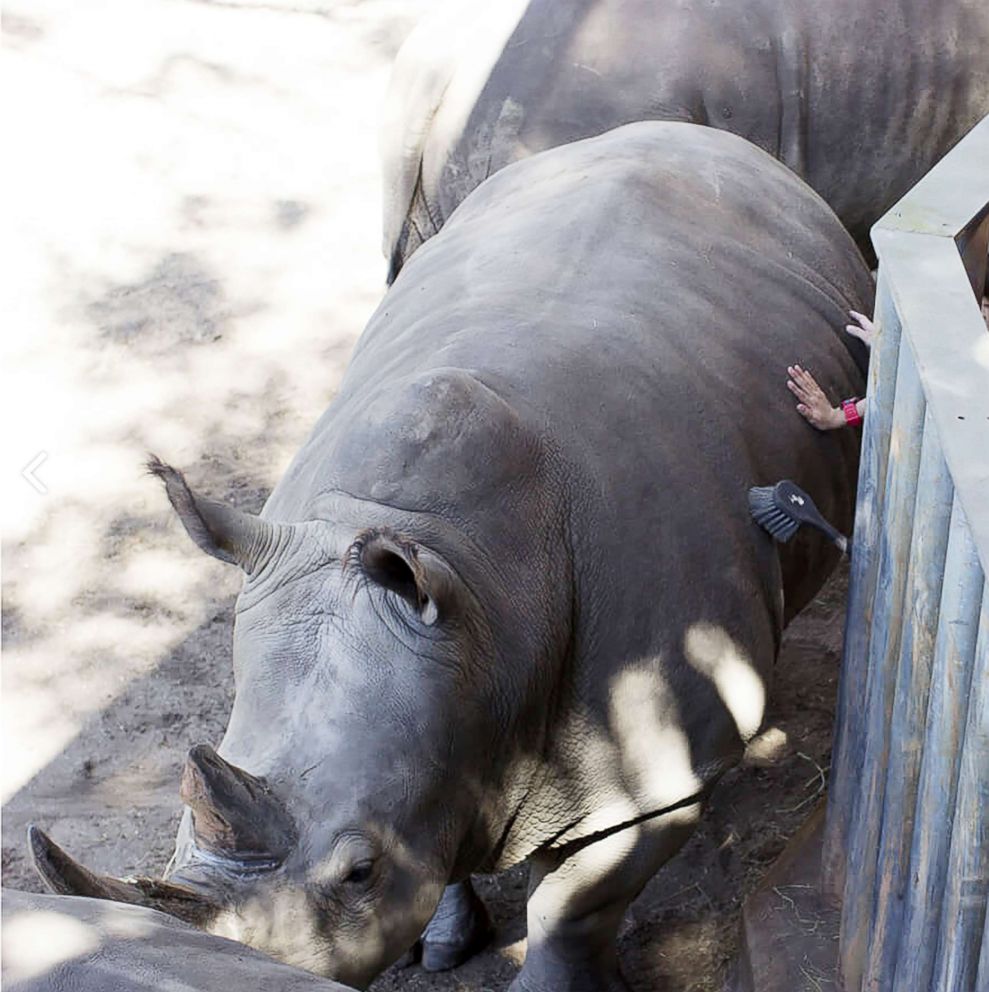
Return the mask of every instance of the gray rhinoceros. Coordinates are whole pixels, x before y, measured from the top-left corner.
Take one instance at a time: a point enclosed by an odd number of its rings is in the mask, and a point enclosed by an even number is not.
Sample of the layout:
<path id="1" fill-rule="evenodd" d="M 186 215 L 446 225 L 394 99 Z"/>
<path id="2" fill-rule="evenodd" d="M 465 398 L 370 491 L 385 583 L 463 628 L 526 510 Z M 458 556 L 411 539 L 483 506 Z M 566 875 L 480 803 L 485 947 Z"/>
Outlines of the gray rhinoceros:
<path id="1" fill-rule="evenodd" d="M 626 906 L 690 833 L 713 786 L 759 727 L 783 625 L 816 593 L 838 554 L 814 535 L 780 548 L 748 517 L 747 488 L 792 477 L 841 528 L 851 525 L 859 443 L 851 430 L 817 434 L 794 409 L 784 383 L 786 362 L 800 359 L 836 397 L 863 393 L 862 356 L 842 330 L 848 308 L 871 312 L 872 280 L 856 247 L 828 207 L 787 169 L 750 143 L 724 132 L 682 123 L 640 123 L 533 157 L 504 170 L 478 189 L 398 277 L 364 331 L 338 394 L 257 518 L 197 496 L 174 469 L 154 463 L 186 528 L 201 549 L 244 568 L 234 636 L 235 702 L 219 753 L 201 744 L 191 752 L 181 787 L 187 810 L 168 881 L 127 883 L 91 875 L 41 838 L 37 863 L 56 887 L 159 906 L 295 964 L 360 987 L 413 944 L 449 883 L 529 861 L 528 953 L 515 988 L 543 992 L 622 988 L 614 937 Z"/>
<path id="2" fill-rule="evenodd" d="M 3 889 L 3 925 L 2 982 L 5 992 L 349 992 L 344 986 L 291 967 L 227 939 L 212 936 L 155 910 L 88 898 L 71 898 Z"/>
<path id="3" fill-rule="evenodd" d="M 779 159 L 823 195 L 869 257 L 868 228 L 989 110 L 989 4 L 984 0 L 555 0 L 460 0 L 443 5 L 422 21 L 399 52 L 390 87 L 382 136 L 384 199 L 383 249 L 393 276 L 422 242 L 436 233 L 467 194 L 492 173 L 518 159 L 638 120 L 681 120 L 725 129 L 749 139 Z"/>

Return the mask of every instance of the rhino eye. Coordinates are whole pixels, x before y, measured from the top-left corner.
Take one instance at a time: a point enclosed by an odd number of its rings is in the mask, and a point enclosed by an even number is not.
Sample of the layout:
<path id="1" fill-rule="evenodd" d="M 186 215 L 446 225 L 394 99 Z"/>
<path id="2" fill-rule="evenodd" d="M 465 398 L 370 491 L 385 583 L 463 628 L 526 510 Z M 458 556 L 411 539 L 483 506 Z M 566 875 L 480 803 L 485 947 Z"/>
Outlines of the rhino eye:
<path id="1" fill-rule="evenodd" d="M 345 885 L 359 886 L 365 884 L 370 880 L 374 865 L 372 860 L 363 860 L 352 866 L 342 880 Z"/>

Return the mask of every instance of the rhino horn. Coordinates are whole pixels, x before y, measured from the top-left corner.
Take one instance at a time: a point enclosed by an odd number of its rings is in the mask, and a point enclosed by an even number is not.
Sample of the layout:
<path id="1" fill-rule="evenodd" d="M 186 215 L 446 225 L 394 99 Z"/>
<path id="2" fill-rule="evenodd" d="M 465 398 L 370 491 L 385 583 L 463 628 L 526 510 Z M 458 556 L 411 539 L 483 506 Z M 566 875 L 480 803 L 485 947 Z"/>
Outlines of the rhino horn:
<path id="1" fill-rule="evenodd" d="M 205 926 L 220 908 L 192 889 L 161 880 L 143 877 L 132 880 L 124 880 L 97 874 L 78 863 L 36 826 L 32 825 L 28 829 L 28 840 L 34 866 L 48 887 L 56 894 L 82 896 L 132 904 L 158 910 L 197 926 Z"/>
<path id="2" fill-rule="evenodd" d="M 190 750 L 183 773 L 180 792 L 182 801 L 192 809 L 194 832 L 197 844 L 216 853 L 282 861 L 290 851 L 296 838 L 293 822 L 289 814 L 264 781 L 227 762 L 210 745 L 198 744 Z"/>
<path id="3" fill-rule="evenodd" d="M 189 536 L 205 552 L 223 561 L 238 565 L 249 575 L 259 572 L 276 552 L 287 543 L 293 529 L 291 524 L 274 523 L 198 495 L 190 488 L 181 472 L 151 454 L 146 464 L 148 471 L 162 481 L 168 498 Z"/>

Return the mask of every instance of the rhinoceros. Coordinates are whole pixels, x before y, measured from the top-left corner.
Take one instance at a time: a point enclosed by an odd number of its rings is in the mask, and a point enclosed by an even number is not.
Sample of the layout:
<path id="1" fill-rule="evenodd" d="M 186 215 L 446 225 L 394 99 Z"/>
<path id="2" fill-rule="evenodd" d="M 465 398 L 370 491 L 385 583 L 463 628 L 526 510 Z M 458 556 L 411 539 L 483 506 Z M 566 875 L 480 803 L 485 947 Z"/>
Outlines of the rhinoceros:
<path id="1" fill-rule="evenodd" d="M 528 953 L 514 987 L 532 992 L 620 989 L 614 937 L 626 906 L 691 832 L 715 783 L 758 730 L 783 626 L 812 597 L 834 565 L 837 552 L 821 539 L 802 535 L 781 549 L 748 517 L 747 489 L 788 477 L 798 481 L 837 526 L 850 526 L 858 457 L 852 430 L 817 434 L 793 408 L 784 385 L 786 362 L 800 360 L 836 398 L 862 394 L 864 353 L 842 330 L 849 308 L 871 312 L 872 280 L 856 246 L 824 202 L 773 158 L 734 134 L 688 124 L 644 122 L 535 156 L 501 171 L 467 198 L 450 222 L 404 269 L 369 322 L 334 400 L 257 517 L 207 499 L 164 463 L 152 464 L 188 532 L 203 550 L 244 569 L 234 634 L 235 701 L 222 745 L 192 748 L 181 785 L 187 809 L 167 882 L 94 877 L 40 835 L 36 861 L 56 888 L 156 905 L 300 966 L 361 988 L 414 943 L 450 883 L 529 862 Z"/>
<path id="2" fill-rule="evenodd" d="M 103 900 L 38 894 L 3 889 L 3 926 L 2 981 L 5 992 L 237 992 L 350 992 L 344 986 L 291 967 L 227 939 L 206 934 L 166 914 L 140 906 L 109 903 Z"/>
<path id="3" fill-rule="evenodd" d="M 989 110 L 989 4 L 982 0 L 563 0 L 460 0 L 442 5 L 423 20 L 400 50 L 394 69 L 382 131 L 383 179 L 383 245 L 391 279 L 421 243 L 436 233 L 468 193 L 495 171 L 525 156 L 639 120 L 660 119 L 687 121 L 729 130 L 759 145 L 792 169 L 826 199 L 869 257 L 868 228 Z"/>

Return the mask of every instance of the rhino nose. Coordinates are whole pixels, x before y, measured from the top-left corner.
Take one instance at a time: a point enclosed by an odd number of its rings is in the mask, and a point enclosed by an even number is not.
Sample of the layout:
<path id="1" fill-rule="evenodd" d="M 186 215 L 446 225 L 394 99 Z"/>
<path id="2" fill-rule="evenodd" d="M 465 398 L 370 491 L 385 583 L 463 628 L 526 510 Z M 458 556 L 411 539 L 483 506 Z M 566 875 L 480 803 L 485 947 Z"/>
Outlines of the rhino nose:
<path id="1" fill-rule="evenodd" d="M 189 752 L 181 780 L 180 795 L 182 800 L 192 811 L 194 837 L 198 845 L 214 853 L 242 858 L 261 858 L 282 861 L 293 847 L 296 839 L 294 824 L 288 811 L 263 779 L 254 776 L 228 762 L 207 744 L 197 744 Z"/>

